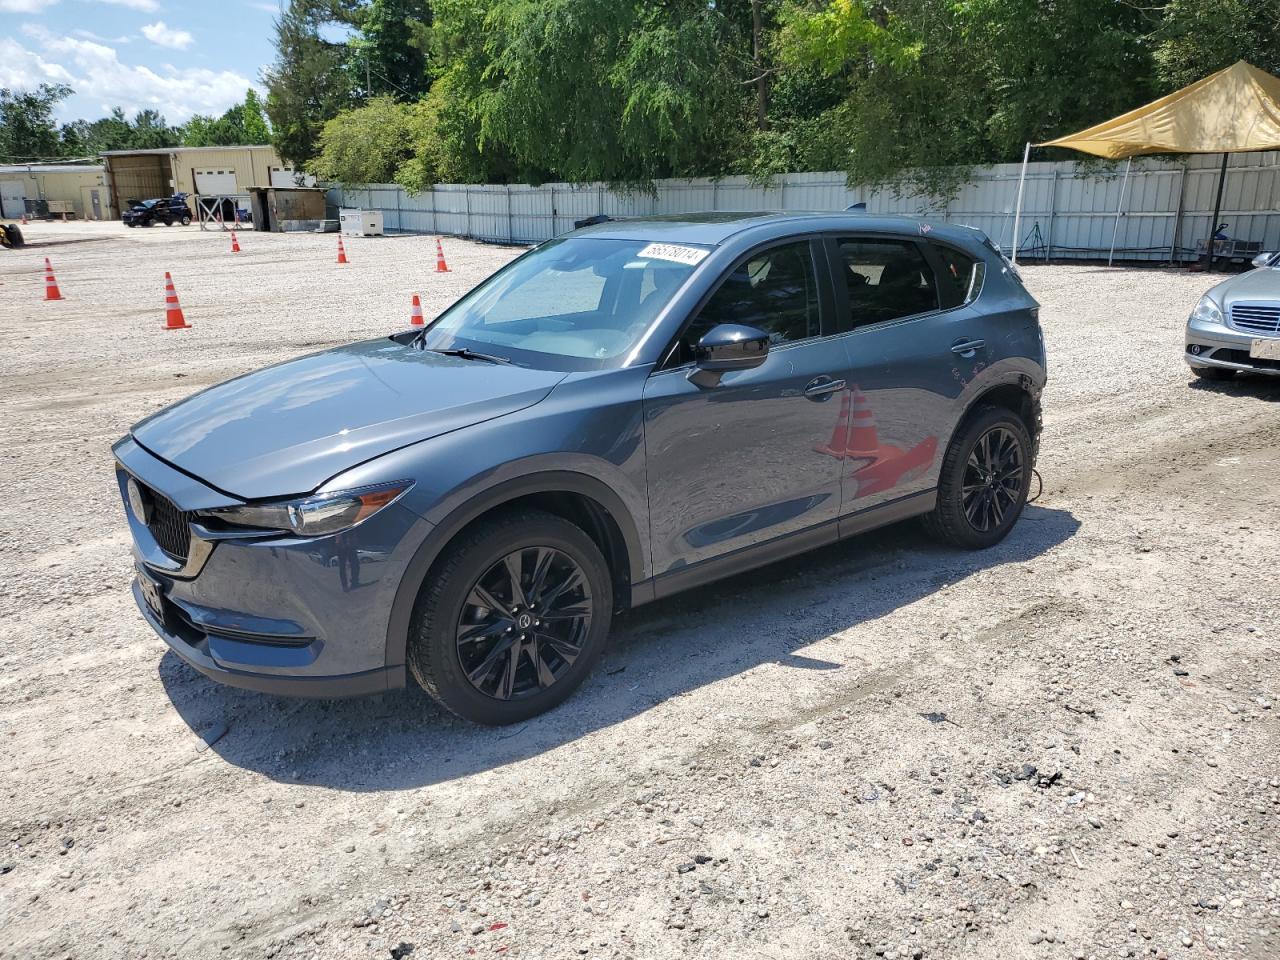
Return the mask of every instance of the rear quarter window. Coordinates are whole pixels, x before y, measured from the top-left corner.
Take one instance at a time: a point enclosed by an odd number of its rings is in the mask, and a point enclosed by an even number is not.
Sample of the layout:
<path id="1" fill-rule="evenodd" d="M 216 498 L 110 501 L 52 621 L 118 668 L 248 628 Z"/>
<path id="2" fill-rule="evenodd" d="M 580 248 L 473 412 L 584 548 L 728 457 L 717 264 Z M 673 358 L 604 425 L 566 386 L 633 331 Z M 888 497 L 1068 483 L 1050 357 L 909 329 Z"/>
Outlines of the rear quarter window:
<path id="1" fill-rule="evenodd" d="M 953 247 L 933 242 L 932 247 L 940 262 L 939 281 L 945 303 L 956 306 L 972 302 L 979 295 L 985 275 L 985 264 Z"/>

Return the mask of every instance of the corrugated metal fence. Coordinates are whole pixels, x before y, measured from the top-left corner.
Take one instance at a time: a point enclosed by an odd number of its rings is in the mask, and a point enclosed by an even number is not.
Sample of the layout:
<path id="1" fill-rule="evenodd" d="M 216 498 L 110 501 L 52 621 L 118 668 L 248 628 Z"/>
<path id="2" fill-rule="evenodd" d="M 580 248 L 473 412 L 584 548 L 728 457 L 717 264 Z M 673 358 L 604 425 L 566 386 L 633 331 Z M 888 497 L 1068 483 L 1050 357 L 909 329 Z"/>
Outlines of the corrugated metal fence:
<path id="1" fill-rule="evenodd" d="M 1020 164 L 981 167 L 953 201 L 943 207 L 915 194 L 896 195 L 892 186 L 849 189 L 841 173 L 798 173 L 779 177 L 766 187 L 739 178 L 656 181 L 656 194 L 616 192 L 602 184 L 484 185 L 440 184 L 415 196 L 392 184 L 331 191 L 331 200 L 340 206 L 381 210 L 387 231 L 454 235 L 496 242 L 535 243 L 571 230 L 575 221 L 598 214 L 620 217 L 699 211 L 800 210 L 840 210 L 864 200 L 870 212 L 930 217 L 979 227 L 1008 251 L 1011 244 Z M 1107 167 L 1066 162 L 1029 164 L 1019 239 L 1019 259 L 1106 259 L 1114 236 L 1116 259 L 1165 261 L 1193 259 L 1197 242 L 1208 236 L 1220 161 L 1218 156 L 1194 156 L 1172 161 L 1134 160 L 1126 187 L 1123 164 Z M 1229 223 L 1226 233 L 1235 239 L 1255 241 L 1270 251 L 1280 247 L 1280 153 L 1235 155 L 1228 170 L 1220 220 Z"/>

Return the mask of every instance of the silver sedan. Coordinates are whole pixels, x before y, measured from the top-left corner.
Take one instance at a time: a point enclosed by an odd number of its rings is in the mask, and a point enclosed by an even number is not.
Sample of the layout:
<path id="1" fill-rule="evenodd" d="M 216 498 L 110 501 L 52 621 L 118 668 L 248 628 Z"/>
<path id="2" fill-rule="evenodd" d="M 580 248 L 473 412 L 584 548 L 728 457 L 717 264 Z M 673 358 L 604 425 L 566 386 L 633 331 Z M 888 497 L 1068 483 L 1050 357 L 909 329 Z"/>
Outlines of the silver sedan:
<path id="1" fill-rule="evenodd" d="M 1280 375 L 1280 253 L 1263 253 L 1253 260 L 1255 269 L 1228 279 L 1210 289 L 1197 304 L 1187 321 L 1185 359 L 1197 377 L 1212 380 L 1225 380 L 1233 377 L 1236 371 L 1274 375 Z"/>

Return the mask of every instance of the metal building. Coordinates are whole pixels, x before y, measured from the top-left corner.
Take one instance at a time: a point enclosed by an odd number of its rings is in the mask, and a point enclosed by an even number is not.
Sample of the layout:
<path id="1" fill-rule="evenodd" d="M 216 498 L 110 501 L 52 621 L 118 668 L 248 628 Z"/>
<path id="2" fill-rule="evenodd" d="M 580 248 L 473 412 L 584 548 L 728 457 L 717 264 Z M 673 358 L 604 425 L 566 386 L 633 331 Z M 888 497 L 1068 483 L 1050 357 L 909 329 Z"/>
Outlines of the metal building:
<path id="1" fill-rule="evenodd" d="M 105 181 L 105 167 L 97 165 L 50 164 L 0 165 L 0 216 L 14 221 L 25 215 L 34 218 L 50 217 L 101 220 L 114 219 L 118 208 L 112 203 Z"/>
<path id="2" fill-rule="evenodd" d="M 282 162 L 273 147 L 266 145 L 209 147 L 177 147 L 141 150 L 106 151 L 102 154 L 113 205 L 116 210 L 127 209 L 128 201 L 168 196 L 175 193 L 211 196 L 247 196 L 251 186 L 294 186 L 299 174 Z"/>

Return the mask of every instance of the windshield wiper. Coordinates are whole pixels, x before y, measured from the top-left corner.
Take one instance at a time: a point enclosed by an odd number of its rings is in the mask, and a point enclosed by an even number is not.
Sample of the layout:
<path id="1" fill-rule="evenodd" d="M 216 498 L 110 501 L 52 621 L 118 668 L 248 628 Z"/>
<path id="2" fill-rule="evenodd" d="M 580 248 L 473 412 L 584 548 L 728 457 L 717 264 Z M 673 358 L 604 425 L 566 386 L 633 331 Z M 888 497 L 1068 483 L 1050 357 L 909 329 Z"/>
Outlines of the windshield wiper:
<path id="1" fill-rule="evenodd" d="M 437 348 L 423 348 L 445 356 L 452 356 L 470 360 L 479 360 L 499 364 L 513 364 L 510 359 L 503 357 L 475 351 L 465 348 L 451 348 L 447 349 Z"/>

